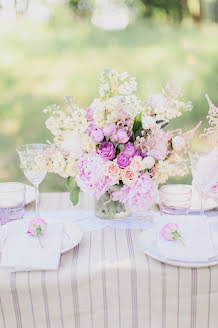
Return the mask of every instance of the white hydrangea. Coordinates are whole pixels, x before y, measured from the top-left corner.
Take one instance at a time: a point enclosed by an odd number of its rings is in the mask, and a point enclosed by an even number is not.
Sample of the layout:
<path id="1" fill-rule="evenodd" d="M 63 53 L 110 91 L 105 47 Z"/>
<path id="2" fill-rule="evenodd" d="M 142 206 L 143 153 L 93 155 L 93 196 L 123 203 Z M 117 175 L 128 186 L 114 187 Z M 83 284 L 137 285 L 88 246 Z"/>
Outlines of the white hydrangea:
<path id="1" fill-rule="evenodd" d="M 91 137 L 86 134 L 85 134 L 81 136 L 81 144 L 83 151 L 87 153 L 91 153 L 95 151 L 96 151 L 96 144 L 92 139 Z"/>
<path id="2" fill-rule="evenodd" d="M 143 129 L 148 130 L 146 129 L 151 129 L 156 123 L 156 121 L 154 117 L 150 116 L 143 112 L 142 117 L 142 125 Z"/>
<path id="3" fill-rule="evenodd" d="M 50 117 L 46 120 L 46 126 L 51 133 L 55 136 L 59 135 L 61 132 L 60 125 L 58 119 L 56 119 L 56 118 L 52 116 Z"/>
<path id="4" fill-rule="evenodd" d="M 188 169 L 187 165 L 182 159 L 180 156 L 174 156 L 173 160 L 172 158 L 168 160 L 163 161 L 159 161 L 156 165 L 156 171 L 154 175 L 154 179 L 156 180 L 158 184 L 162 184 L 166 182 L 167 181 L 169 176 L 183 176 L 187 174 L 188 173 Z"/>
<path id="5" fill-rule="evenodd" d="M 77 173 L 77 169 L 76 160 L 70 157 L 68 159 L 67 157 L 65 171 L 67 177 L 75 177 Z"/>
<path id="6" fill-rule="evenodd" d="M 55 151 L 54 151 L 50 160 L 47 167 L 49 172 L 55 173 L 61 176 L 62 177 L 66 178 L 67 176 L 67 174 L 65 170 L 66 168 L 66 162 L 65 158 L 61 152 L 57 150 Z"/>
<path id="7" fill-rule="evenodd" d="M 169 176 L 168 171 L 168 165 L 167 161 L 159 161 L 156 165 L 156 171 L 154 175 L 154 179 L 158 184 L 162 184 L 166 182 L 167 181 Z"/>

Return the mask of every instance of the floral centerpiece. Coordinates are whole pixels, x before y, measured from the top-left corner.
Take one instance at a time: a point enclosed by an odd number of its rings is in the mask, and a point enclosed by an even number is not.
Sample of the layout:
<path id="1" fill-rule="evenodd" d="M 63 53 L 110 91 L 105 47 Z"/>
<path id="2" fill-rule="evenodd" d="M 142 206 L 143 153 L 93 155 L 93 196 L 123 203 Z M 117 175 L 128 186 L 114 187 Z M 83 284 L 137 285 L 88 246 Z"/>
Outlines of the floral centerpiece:
<path id="1" fill-rule="evenodd" d="M 186 103 L 181 100 L 182 94 L 179 85 L 175 82 L 167 84 L 160 94 L 151 94 L 145 101 L 141 101 L 135 93 L 137 88 L 136 79 L 125 73 L 120 74 L 113 70 L 105 69 L 100 78 L 99 97 L 95 99 L 86 110 L 79 108 L 71 97 L 66 97 L 66 109 L 62 110 L 59 106 L 55 105 L 48 106 L 44 111 L 50 115 L 46 122 L 46 126 L 54 136 L 53 142 L 45 154 L 45 161 L 48 171 L 58 174 L 67 179 L 67 185 L 71 192 L 71 199 L 74 205 L 77 204 L 80 190 L 96 195 L 97 203 L 96 212 L 98 216 L 106 218 L 117 218 L 127 215 L 129 210 L 145 210 L 157 199 L 158 185 L 163 183 L 171 176 L 177 175 L 182 176 L 188 172 L 187 164 L 180 153 L 187 151 L 191 139 L 196 128 L 185 133 L 180 129 L 172 131 L 165 131 L 165 127 L 169 124 L 170 120 L 180 116 L 183 111 L 189 111 L 193 108 L 191 102 Z"/>

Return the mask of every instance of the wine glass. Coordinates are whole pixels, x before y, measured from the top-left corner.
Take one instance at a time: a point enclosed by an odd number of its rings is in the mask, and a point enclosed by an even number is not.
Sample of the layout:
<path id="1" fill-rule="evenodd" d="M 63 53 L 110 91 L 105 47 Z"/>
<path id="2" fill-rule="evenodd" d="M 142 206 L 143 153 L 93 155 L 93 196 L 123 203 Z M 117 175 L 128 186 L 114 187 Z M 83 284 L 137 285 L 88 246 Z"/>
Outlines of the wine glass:
<path id="1" fill-rule="evenodd" d="M 217 156 L 215 150 L 213 150 L 209 152 L 204 152 L 198 153 L 200 152 L 189 153 L 190 160 L 191 164 L 191 168 L 193 180 L 193 184 L 200 193 L 201 195 L 201 210 L 200 212 L 202 216 L 204 213 L 204 205 L 206 196 L 210 190 L 217 180 L 218 176 L 217 167 Z"/>
<path id="2" fill-rule="evenodd" d="M 36 217 L 38 218 L 40 217 L 39 212 L 39 185 L 43 180 L 46 176 L 47 172 L 46 166 L 43 160 L 43 155 L 44 151 L 48 148 L 48 145 L 44 144 L 26 144 L 28 145 L 24 145 L 20 146 L 16 149 L 19 155 L 20 160 L 21 164 L 20 166 L 24 173 L 26 177 L 33 185 L 35 189 L 35 207 Z"/>

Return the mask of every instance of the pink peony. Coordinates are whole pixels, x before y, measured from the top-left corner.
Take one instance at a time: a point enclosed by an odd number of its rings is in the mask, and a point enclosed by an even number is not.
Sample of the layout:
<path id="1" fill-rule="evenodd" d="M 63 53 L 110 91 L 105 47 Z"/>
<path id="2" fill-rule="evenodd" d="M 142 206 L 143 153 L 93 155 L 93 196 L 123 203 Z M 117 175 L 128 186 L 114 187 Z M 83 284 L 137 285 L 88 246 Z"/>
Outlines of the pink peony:
<path id="1" fill-rule="evenodd" d="M 155 181 L 151 179 L 150 175 L 147 173 L 143 174 L 141 174 L 138 178 L 136 182 L 132 187 L 127 187 L 129 186 L 125 185 L 118 191 L 113 192 L 113 200 L 118 200 L 123 203 L 126 207 L 127 208 L 129 208 L 133 210 L 147 210 L 153 203 L 156 199 L 158 194 L 158 190 L 157 185 Z"/>
<path id="2" fill-rule="evenodd" d="M 94 114 L 94 110 L 90 107 L 89 106 L 86 110 L 86 117 L 88 121 L 93 121 L 94 120 L 93 116 Z"/>
<path id="3" fill-rule="evenodd" d="M 93 129 L 91 133 L 91 138 L 92 138 L 94 142 L 99 143 L 104 139 L 104 134 L 102 129 L 98 127 L 97 127 L 93 128 Z"/>
<path id="4" fill-rule="evenodd" d="M 116 128 L 115 124 L 107 124 L 103 129 L 104 134 L 106 137 L 110 137 L 111 136 L 115 133 L 116 129 Z"/>
<path id="5" fill-rule="evenodd" d="M 104 166 L 105 168 L 105 162 L 103 158 L 99 155 L 95 153 L 91 153 L 93 154 L 87 154 L 82 157 L 78 162 L 78 165 L 79 173 L 76 177 L 76 180 L 79 187 L 84 191 L 88 191 L 94 194 L 98 199 L 108 190 L 110 186 L 114 185 L 116 182 L 115 180 L 111 180 L 108 176 L 105 175 Z"/>
<path id="6" fill-rule="evenodd" d="M 126 143 L 129 139 L 129 137 L 125 129 L 118 129 L 116 134 L 118 138 L 118 142 L 121 143 Z"/>

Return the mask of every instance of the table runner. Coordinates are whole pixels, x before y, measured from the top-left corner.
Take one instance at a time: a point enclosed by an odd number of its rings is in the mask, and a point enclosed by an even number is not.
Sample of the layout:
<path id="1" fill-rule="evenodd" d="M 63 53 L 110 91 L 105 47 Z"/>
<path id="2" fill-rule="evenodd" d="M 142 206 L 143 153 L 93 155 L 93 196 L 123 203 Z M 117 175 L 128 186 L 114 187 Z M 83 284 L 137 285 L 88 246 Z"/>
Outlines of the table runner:
<path id="1" fill-rule="evenodd" d="M 105 228 L 108 227 L 118 229 L 128 229 L 135 230 L 146 229 L 151 228 L 153 224 L 154 218 L 160 215 L 160 212 L 154 211 L 147 211 L 143 213 L 133 213 L 127 218 L 123 219 L 111 220 L 101 219 L 95 216 L 95 212 L 92 210 L 64 210 L 50 211 L 41 211 L 41 216 L 46 220 L 66 220 L 66 221 L 70 220 L 74 223 L 78 225 L 83 232 L 87 232 Z M 205 216 L 212 219 L 218 218 L 218 211 L 209 211 L 205 212 Z M 28 211 L 23 218 L 29 219 L 35 216 L 34 211 Z M 189 215 L 200 215 L 194 212 Z"/>
<path id="2" fill-rule="evenodd" d="M 199 269 L 189 269 L 174 267 L 155 261 L 136 248 L 136 241 L 141 230 L 118 229 L 105 228 L 86 233 L 80 245 L 62 256 L 59 270 L 55 272 L 50 271 L 9 273 L 0 270 L 0 327 L 14 328 L 18 327 L 51 328 L 90 328 L 187 328 L 216 327 L 218 320 L 218 266 Z M 54 206 L 61 208 L 61 201 L 65 196 L 61 194 L 59 200 L 49 202 L 48 198 L 53 199 L 52 195 L 42 195 L 41 205 L 46 204 L 43 208 L 55 209 Z"/>

